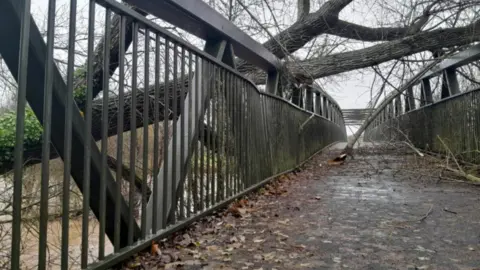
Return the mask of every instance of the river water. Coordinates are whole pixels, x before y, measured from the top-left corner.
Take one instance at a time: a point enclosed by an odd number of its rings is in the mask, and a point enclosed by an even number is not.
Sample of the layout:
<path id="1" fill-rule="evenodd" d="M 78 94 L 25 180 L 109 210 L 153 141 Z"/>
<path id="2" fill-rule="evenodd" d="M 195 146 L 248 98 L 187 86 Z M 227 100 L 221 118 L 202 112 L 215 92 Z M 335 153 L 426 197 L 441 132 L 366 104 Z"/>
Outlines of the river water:
<path id="1" fill-rule="evenodd" d="M 32 224 L 24 223 L 22 230 L 21 254 L 22 269 L 36 269 L 38 264 L 39 237 L 38 232 L 38 224 Z M 61 239 L 62 224 L 60 219 L 49 222 L 47 238 L 48 244 L 47 253 L 48 269 L 60 269 Z M 71 219 L 69 223 L 69 261 L 70 269 L 80 269 L 81 244 L 82 238 L 82 216 Z M 92 218 L 89 224 L 89 263 L 94 262 L 98 256 L 99 230 L 99 225 L 96 219 Z M 0 265 L 3 264 L 2 260 L 8 260 L 10 251 L 10 242 L 11 222 L 0 225 L 0 230 L 7 233 L 0 244 Z M 109 237 L 105 237 L 105 255 L 113 253 L 113 247 L 108 238 Z"/>

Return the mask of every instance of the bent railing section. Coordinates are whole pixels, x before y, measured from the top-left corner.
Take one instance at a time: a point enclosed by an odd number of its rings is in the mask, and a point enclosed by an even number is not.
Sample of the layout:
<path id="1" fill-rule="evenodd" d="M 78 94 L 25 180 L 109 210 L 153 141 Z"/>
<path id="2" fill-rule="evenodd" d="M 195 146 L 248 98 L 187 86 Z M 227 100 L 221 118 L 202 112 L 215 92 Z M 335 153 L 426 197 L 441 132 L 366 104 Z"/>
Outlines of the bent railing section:
<path id="1" fill-rule="evenodd" d="M 0 0 L 0 22 L 10 26 L 0 29 L 0 38 L 12 41 L 0 43 L 0 53 L 15 79 L 19 83 L 17 108 L 15 129 L 16 146 L 1 149 L 5 155 L 13 155 L 0 164 L 4 177 L 13 176 L 11 220 L 4 221 L 13 229 L 7 240 L 9 249 L 2 254 L 11 259 L 10 268 L 49 268 L 53 265 L 61 265 L 62 269 L 74 267 L 106 268 L 113 265 L 199 218 L 213 211 L 280 174 L 291 170 L 321 149 L 334 142 L 347 139 L 342 114 L 338 104 L 319 87 L 309 86 L 294 90 L 305 95 L 296 99 L 296 105 L 272 93 L 277 93 L 279 61 L 263 47 L 252 62 L 267 73 L 266 93 L 259 91 L 255 85 L 235 70 L 235 47 L 248 62 L 257 49 L 247 37 L 231 42 L 235 37 L 223 32 L 206 40 L 203 52 L 171 34 L 132 9 L 113 0 L 91 1 L 89 13 L 89 36 L 85 44 L 75 40 L 75 32 L 68 41 L 67 75 L 62 74 L 53 60 L 53 44 L 55 37 L 50 28 L 45 41 L 30 15 L 29 1 Z M 159 6 L 175 4 L 176 13 L 188 13 L 189 7 L 182 8 L 182 0 L 157 1 Z M 33 189 L 27 192 L 25 183 L 33 180 L 24 171 L 35 166 L 39 168 Z M 75 59 L 75 44 L 87 47 L 86 59 Z M 103 13 L 103 29 L 95 28 L 96 15 Z M 61 168 L 49 166 L 57 156 L 63 160 Z M 101 32 L 105 35 L 102 47 L 93 38 Z M 195 28 L 223 29 L 204 22 Z M 63 172 L 56 188 L 53 177 L 58 171 Z M 54 7 L 47 19 L 47 25 L 53 25 Z M 35 238 L 25 229 L 27 225 L 35 227 Z M 203 12 L 215 12 L 199 0 Z M 70 31 L 74 30 L 75 20 L 69 20 Z M 61 205 L 53 210 L 51 203 L 59 201 Z M 31 133 L 32 127 L 40 128 L 40 133 Z M 138 1 L 139 5 L 155 1 Z M 27 245 L 31 252 L 23 250 Z"/>
<path id="2" fill-rule="evenodd" d="M 476 45 L 463 51 L 443 60 L 428 71 L 411 87 L 409 87 L 389 104 L 384 109 L 365 132 L 365 139 L 373 141 L 408 141 L 418 148 L 445 154 L 453 154 L 457 158 L 477 164 L 480 160 L 479 144 L 480 128 L 480 96 L 479 81 L 475 82 L 475 77 L 461 81 L 463 74 L 459 69 L 480 59 L 480 46 Z"/>

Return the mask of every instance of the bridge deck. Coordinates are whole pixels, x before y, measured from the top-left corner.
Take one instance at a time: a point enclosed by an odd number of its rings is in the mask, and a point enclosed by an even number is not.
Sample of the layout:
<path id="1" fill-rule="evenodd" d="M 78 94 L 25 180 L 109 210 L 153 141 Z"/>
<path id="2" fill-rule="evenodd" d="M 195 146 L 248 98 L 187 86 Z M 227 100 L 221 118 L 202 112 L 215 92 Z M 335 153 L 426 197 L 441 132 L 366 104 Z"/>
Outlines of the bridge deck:
<path id="1" fill-rule="evenodd" d="M 428 157 L 421 158 L 404 149 L 379 147 L 359 147 L 355 158 L 340 166 L 328 166 L 325 161 L 337 151 L 335 147 L 313 158 L 300 173 L 278 180 L 276 186 L 262 190 L 247 202 L 251 205 L 239 209 L 243 217 L 235 218 L 230 214 L 210 218 L 195 225 L 193 229 L 177 236 L 173 241 L 177 247 L 164 248 L 162 256 L 141 255 L 137 258 L 145 266 L 159 266 L 171 261 L 172 257 L 178 260 L 176 266 L 184 265 L 183 269 L 388 269 L 470 269 L 480 265 L 480 189 L 473 185 L 440 181 L 450 178 L 446 175 L 441 178 L 437 177 L 439 169 L 434 167 L 436 161 Z"/>

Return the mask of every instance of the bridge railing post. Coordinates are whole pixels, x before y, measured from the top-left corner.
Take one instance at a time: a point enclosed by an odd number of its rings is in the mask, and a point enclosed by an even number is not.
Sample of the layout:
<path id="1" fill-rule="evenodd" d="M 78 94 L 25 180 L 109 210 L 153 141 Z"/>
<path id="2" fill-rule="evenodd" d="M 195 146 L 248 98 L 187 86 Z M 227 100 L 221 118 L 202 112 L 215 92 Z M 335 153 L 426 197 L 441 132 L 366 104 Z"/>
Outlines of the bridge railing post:
<path id="1" fill-rule="evenodd" d="M 424 105 L 433 103 L 433 99 L 432 92 L 431 88 L 430 81 L 428 78 L 421 80 L 421 86 L 422 92 L 424 99 L 421 100 L 424 102 Z"/>
<path id="2" fill-rule="evenodd" d="M 279 81 L 280 73 L 276 70 L 272 70 L 267 73 L 266 91 L 269 93 L 282 97 L 283 93 L 280 92 L 281 87 L 279 87 Z"/>
<path id="3" fill-rule="evenodd" d="M 407 88 L 405 95 L 405 113 L 409 112 L 410 111 L 415 109 L 415 101 L 413 91 L 413 86 L 411 86 Z"/>
<path id="4" fill-rule="evenodd" d="M 315 95 L 315 112 L 319 115 L 321 116 L 322 115 L 321 106 L 321 94 L 320 92 L 316 92 Z"/>
<path id="5" fill-rule="evenodd" d="M 296 105 L 300 107 L 302 107 L 301 103 L 302 95 L 300 87 L 292 86 L 292 98 L 291 102 Z"/>
<path id="6" fill-rule="evenodd" d="M 399 94 L 395 99 L 395 116 L 397 117 L 401 115 L 402 113 L 402 109 L 401 98 Z"/>
<path id="7" fill-rule="evenodd" d="M 458 80 L 457 77 L 456 72 L 456 68 L 452 67 L 453 68 L 448 68 L 444 70 L 443 76 L 445 77 L 447 85 L 448 91 L 448 96 L 456 95 L 456 94 L 460 93 Z"/>
<path id="8" fill-rule="evenodd" d="M 314 103 L 313 96 L 313 91 L 311 87 L 312 86 L 307 85 L 306 87 L 305 85 L 305 91 L 304 89 L 306 96 L 305 105 L 305 109 L 310 112 L 314 112 L 314 106 L 313 101 Z"/>

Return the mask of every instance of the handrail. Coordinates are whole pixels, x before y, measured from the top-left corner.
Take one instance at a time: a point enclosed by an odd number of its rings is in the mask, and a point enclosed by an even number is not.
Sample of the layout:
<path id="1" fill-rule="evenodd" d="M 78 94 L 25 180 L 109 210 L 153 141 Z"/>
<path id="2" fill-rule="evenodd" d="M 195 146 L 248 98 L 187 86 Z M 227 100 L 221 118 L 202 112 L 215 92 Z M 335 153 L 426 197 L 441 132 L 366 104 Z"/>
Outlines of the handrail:
<path id="1" fill-rule="evenodd" d="M 236 55 L 245 60 L 266 71 L 277 70 L 281 68 L 281 63 L 279 59 L 264 47 L 242 31 L 236 26 L 221 15 L 201 0 L 124 0 L 124 2 L 130 4 L 170 23 L 202 39 L 220 38 L 229 41 L 233 46 Z"/>
<path id="2" fill-rule="evenodd" d="M 447 142 L 449 149 L 456 158 L 477 164 L 480 160 L 480 155 L 473 149 L 478 143 L 475 135 L 478 131 L 479 119 L 480 112 L 478 107 L 480 88 L 466 91 L 461 91 L 456 72 L 457 68 L 480 59 L 480 43 L 444 59 L 422 70 L 423 74 L 419 73 L 408 83 L 402 87 L 400 92 L 394 92 L 385 99 L 376 111 L 376 115 L 365 130 L 365 139 L 381 141 L 386 140 L 409 140 L 416 148 L 437 152 L 445 151 L 444 142 Z M 443 76 L 440 88 L 440 100 L 434 100 L 430 83 L 431 77 Z M 417 96 L 412 87 L 421 83 L 420 96 Z M 401 94 L 405 96 L 404 108 L 402 108 Z M 421 102 L 416 103 L 415 98 Z"/>
<path id="3" fill-rule="evenodd" d="M 415 85 L 424 80 L 427 80 L 439 75 L 444 71 L 457 68 L 472 62 L 480 59 L 480 44 L 477 44 L 457 53 L 455 53 L 449 57 L 447 56 L 442 59 L 433 59 L 434 62 L 424 67 L 428 70 L 423 69 L 420 73 L 424 72 L 420 76 L 416 75 L 412 78 L 411 78 L 404 84 L 399 88 L 400 90 L 393 91 L 386 96 L 380 103 L 381 104 L 386 100 L 390 99 L 392 96 L 399 95 L 406 91 L 410 87 Z"/>
<path id="4" fill-rule="evenodd" d="M 418 80 L 428 79 L 437 75 L 443 71 L 450 68 L 456 68 L 475 61 L 480 60 L 480 44 L 478 44 L 473 46 L 450 57 L 445 58 L 439 63 L 433 67 Z"/>

